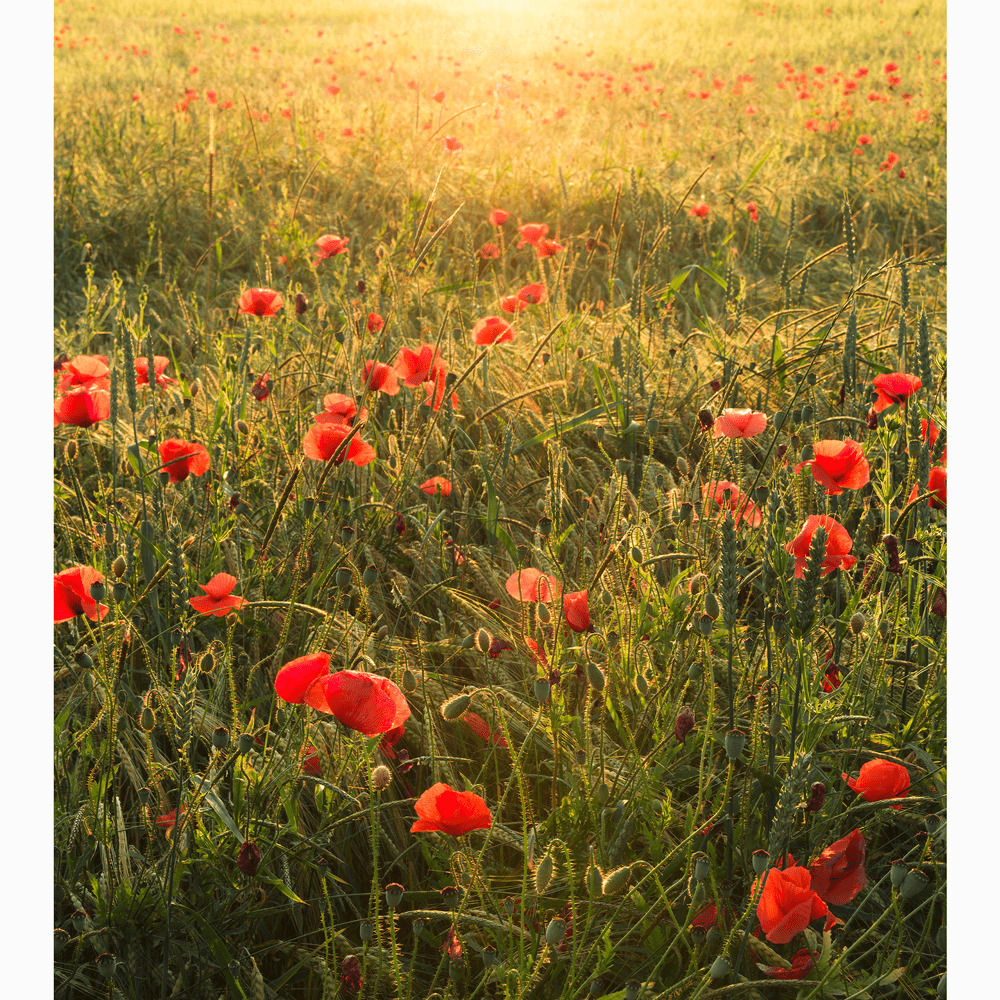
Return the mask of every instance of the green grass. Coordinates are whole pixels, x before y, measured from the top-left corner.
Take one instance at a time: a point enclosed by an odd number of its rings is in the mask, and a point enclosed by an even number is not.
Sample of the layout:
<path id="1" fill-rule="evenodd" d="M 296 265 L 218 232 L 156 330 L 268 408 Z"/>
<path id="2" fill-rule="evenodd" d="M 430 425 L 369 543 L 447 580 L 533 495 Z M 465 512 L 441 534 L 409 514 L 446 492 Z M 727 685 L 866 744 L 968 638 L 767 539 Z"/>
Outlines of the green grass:
<path id="1" fill-rule="evenodd" d="M 944 972 L 945 621 L 931 610 L 946 581 L 946 515 L 922 499 L 946 443 L 944 4 L 820 6 L 678 5 L 591 3 L 571 25 L 558 4 L 526 4 L 502 19 L 484 4 L 462 21 L 446 5 L 248 7 L 231 19 L 207 5 L 56 8 L 55 353 L 105 355 L 114 373 L 114 420 L 55 429 L 55 571 L 82 564 L 103 573 L 110 612 L 100 623 L 83 616 L 55 626 L 56 996 L 349 996 L 340 972 L 352 955 L 362 965 L 365 996 L 651 997 L 935 995 Z M 825 940 L 817 922 L 786 943 L 756 944 L 755 850 L 804 864 L 857 828 L 865 839 L 867 880 Z M 273 678 L 288 661 L 317 652 L 400 685 L 411 711 L 396 756 L 314 709 L 277 698 Z M 366 393 L 361 366 L 423 343 L 439 348 L 458 402 L 430 413 L 423 389 Z M 369 411 L 359 435 L 378 456 L 365 467 L 307 459 L 302 442 L 329 392 L 355 396 Z M 462 836 L 411 832 L 415 799 L 437 781 L 478 793 L 492 809 L 492 829 Z M 786 547 L 813 514 L 830 514 L 850 531 L 857 566 L 797 581 Z M 520 566 L 554 575 L 564 593 L 587 590 L 593 633 L 571 632 L 547 606 L 513 601 L 504 586 Z M 833 497 L 796 466 L 823 439 L 861 441 L 872 481 Z M 841 776 L 876 758 L 905 766 L 912 786 L 898 808 L 854 796 Z M 893 370 L 920 374 L 924 387 L 869 428 L 871 378 Z M 751 408 L 769 415 L 765 433 L 737 442 L 702 431 L 704 409 Z M 156 444 L 175 437 L 205 445 L 207 474 L 165 484 Z M 755 500 L 762 524 L 730 530 L 701 487 L 726 479 Z M 216 573 L 231 573 L 246 605 L 224 617 L 201 615 L 188 603 Z M 259 285 L 280 291 L 285 306 L 272 318 L 236 314 L 241 291 Z M 563 249 L 544 260 L 517 244 L 517 225 L 543 221 Z M 165 389 L 129 386 L 132 357 L 169 356 Z M 511 319 L 516 339 L 481 352 L 470 332 L 488 314 Z M 796 987 L 761 972 L 805 947 L 818 959 Z M 441 709 L 463 691 L 502 747 Z M 547 299 L 509 318 L 498 300 L 538 281 Z M 312 262 L 321 235 L 349 237 L 349 254 Z M 244 838 L 262 852 L 255 875 L 235 864 Z M 720 915 L 708 937 L 690 923 L 712 902 Z M 417 489 L 436 474 L 455 484 L 447 499 Z M 555 918 L 571 923 L 559 947 L 544 942 Z M 883 535 L 897 536 L 902 572 L 894 572 Z M 181 804 L 187 812 L 172 832 L 156 821 Z M 250 388 L 267 371 L 274 390 L 259 402 Z M 933 448 L 921 441 L 921 417 L 942 432 Z M 674 736 L 680 709 L 693 710 L 693 731 Z M 402 904 L 387 910 L 386 884 L 404 885 Z M 726 751 L 731 729 L 747 736 L 741 754 Z M 378 791 L 372 769 L 385 763 L 393 780 Z M 486 220 L 496 206 L 511 213 L 501 230 Z M 826 795 L 817 811 L 804 808 L 818 782 Z M 538 665 L 527 642 L 544 643 L 547 666 Z M 115 954 L 110 983 L 94 959 Z"/>

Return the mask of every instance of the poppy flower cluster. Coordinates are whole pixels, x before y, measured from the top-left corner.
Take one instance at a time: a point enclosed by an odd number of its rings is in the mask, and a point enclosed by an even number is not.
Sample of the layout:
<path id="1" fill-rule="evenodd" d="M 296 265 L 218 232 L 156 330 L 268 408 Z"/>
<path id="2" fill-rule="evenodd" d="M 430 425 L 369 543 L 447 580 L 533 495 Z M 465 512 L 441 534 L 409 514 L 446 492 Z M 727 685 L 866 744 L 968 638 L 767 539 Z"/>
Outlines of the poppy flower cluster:
<path id="1" fill-rule="evenodd" d="M 306 704 L 320 712 L 334 716 L 342 725 L 369 737 L 386 734 L 402 726 L 411 713 L 402 691 L 389 679 L 370 673 L 348 670 L 328 673 L 330 657 L 324 652 L 295 659 L 284 665 L 275 677 L 275 691 L 284 701 L 294 704 Z"/>
<path id="2" fill-rule="evenodd" d="M 529 245 L 535 247 L 537 259 L 542 259 L 552 256 L 565 248 L 553 239 L 546 238 L 549 232 L 549 227 L 543 223 L 528 223 L 518 227 L 518 233 L 522 236 L 517 245 L 517 250 Z"/>
<path id="3" fill-rule="evenodd" d="M 510 596 L 523 603 L 532 602 L 549 603 L 560 596 L 561 586 L 555 576 L 544 574 L 536 568 L 519 569 L 506 580 L 505 589 Z M 587 589 L 575 592 L 567 592 L 562 598 L 563 620 L 572 631 L 580 633 L 593 631 L 589 610 L 589 598 Z"/>

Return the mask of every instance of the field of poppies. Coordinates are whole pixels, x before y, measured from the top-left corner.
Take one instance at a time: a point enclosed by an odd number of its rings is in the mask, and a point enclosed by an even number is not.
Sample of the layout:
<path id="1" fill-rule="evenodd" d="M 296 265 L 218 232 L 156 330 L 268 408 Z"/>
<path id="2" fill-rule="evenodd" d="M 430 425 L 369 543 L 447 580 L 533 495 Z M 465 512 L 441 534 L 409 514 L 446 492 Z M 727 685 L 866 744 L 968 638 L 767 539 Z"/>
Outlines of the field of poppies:
<path id="1" fill-rule="evenodd" d="M 147 998 L 818 998 L 945 997 L 947 516 L 944 5 L 740 3 L 620 11 L 604 3 L 453 6 L 441 3 L 249 5 L 234 19 L 208 6 L 55 2 L 54 577 L 55 996 Z"/>

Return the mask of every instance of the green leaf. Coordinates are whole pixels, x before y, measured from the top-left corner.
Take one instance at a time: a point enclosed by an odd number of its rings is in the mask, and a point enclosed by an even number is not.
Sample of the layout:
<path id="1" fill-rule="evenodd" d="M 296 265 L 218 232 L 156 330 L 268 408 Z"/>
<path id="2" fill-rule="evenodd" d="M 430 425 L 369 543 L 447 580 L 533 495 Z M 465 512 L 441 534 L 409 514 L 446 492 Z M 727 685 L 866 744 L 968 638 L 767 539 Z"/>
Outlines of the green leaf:
<path id="1" fill-rule="evenodd" d="M 763 166 L 773 151 L 773 148 L 767 152 L 750 171 L 741 187 L 737 190 L 737 195 L 741 194 L 748 186 L 753 178 Z"/>
<path id="2" fill-rule="evenodd" d="M 204 799 L 221 820 L 226 827 L 235 835 L 240 845 L 246 840 L 224 804 L 214 790 L 212 788 L 204 794 Z"/>
<path id="3" fill-rule="evenodd" d="M 308 905 L 300 898 L 279 879 L 264 879 L 264 881 L 274 886 L 284 895 L 290 900 L 303 905 Z"/>
<path id="4" fill-rule="evenodd" d="M 561 433 L 573 429 L 582 424 L 591 421 L 605 413 L 610 415 L 607 405 L 593 408 L 584 413 L 580 414 L 563 424 L 558 428 L 552 428 L 533 437 L 512 449 L 512 454 L 516 455 L 530 447 L 544 442 Z"/>
<path id="5" fill-rule="evenodd" d="M 772 366 L 777 375 L 781 390 L 784 391 L 786 382 L 785 377 L 785 358 L 783 350 L 777 334 L 774 334 L 772 338 Z"/>

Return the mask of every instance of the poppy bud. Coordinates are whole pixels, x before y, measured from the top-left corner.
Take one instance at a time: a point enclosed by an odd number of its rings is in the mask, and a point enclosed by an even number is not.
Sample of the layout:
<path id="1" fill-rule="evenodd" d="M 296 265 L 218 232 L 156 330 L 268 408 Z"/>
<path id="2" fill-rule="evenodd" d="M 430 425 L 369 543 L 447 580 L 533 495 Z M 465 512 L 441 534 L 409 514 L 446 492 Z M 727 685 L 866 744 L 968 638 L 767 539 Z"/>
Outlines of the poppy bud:
<path id="1" fill-rule="evenodd" d="M 457 694 L 445 701 L 441 707 L 441 713 L 444 719 L 448 721 L 455 721 L 461 719 L 468 710 L 471 704 L 471 696 L 464 694 Z"/>
<path id="2" fill-rule="evenodd" d="M 384 765 L 379 765 L 372 770 L 371 775 L 372 787 L 377 792 L 385 790 L 391 782 L 392 776 L 388 768 Z"/>
<path id="3" fill-rule="evenodd" d="M 261 852 L 255 843 L 250 840 L 244 840 L 240 847 L 237 857 L 237 866 L 242 873 L 248 877 L 252 877 L 256 875 L 261 858 Z"/>
<path id="4" fill-rule="evenodd" d="M 295 300 L 295 312 L 298 317 L 305 314 L 308 308 L 308 301 L 305 295 L 301 293 L 297 293 Z"/>
<path id="5" fill-rule="evenodd" d="M 556 946 L 560 944 L 565 936 L 567 928 L 566 921 L 558 917 L 552 919 L 546 927 L 545 936 L 545 943 L 551 946 Z"/>
<path id="6" fill-rule="evenodd" d="M 378 570 L 373 566 L 367 566 L 362 574 L 362 579 L 365 586 L 370 588 L 377 583 L 379 576 Z"/>
<path id="7" fill-rule="evenodd" d="M 417 680 L 412 671 L 408 667 L 403 671 L 401 686 L 405 693 L 411 693 L 417 689 Z"/>
<path id="8" fill-rule="evenodd" d="M 934 614 L 942 618 L 946 618 L 946 592 L 945 588 L 941 588 L 937 593 L 932 603 L 931 610 Z"/>
<path id="9" fill-rule="evenodd" d="M 867 623 L 867 620 L 864 614 L 860 612 L 855 612 L 850 619 L 850 630 L 855 635 L 860 635 L 863 631 Z"/>
<path id="10" fill-rule="evenodd" d="M 536 607 L 536 615 L 540 623 L 544 625 L 548 624 L 551 620 L 551 613 L 549 607 L 543 603 L 539 603 Z"/>
<path id="11" fill-rule="evenodd" d="M 698 420 L 703 431 L 707 431 L 712 429 L 715 421 L 711 410 L 705 408 L 698 411 Z"/>
<path id="12" fill-rule="evenodd" d="M 112 575 L 117 579 L 121 579 L 125 572 L 127 567 L 127 563 L 123 556 L 118 555 L 113 562 L 111 568 Z"/>
<path id="13" fill-rule="evenodd" d="M 367 921 L 362 921 L 359 927 L 359 937 L 362 943 L 366 943 L 372 939 L 374 932 L 373 925 Z"/>
<path id="14" fill-rule="evenodd" d="M 645 676 L 639 673 L 636 677 L 636 687 L 640 694 L 640 695 L 645 696 L 648 691 L 648 682 Z"/>
<path id="15" fill-rule="evenodd" d="M 485 628 L 480 628 L 475 635 L 475 643 L 480 652 L 485 653 L 489 652 L 491 641 L 491 637 Z"/>
<path id="16" fill-rule="evenodd" d="M 719 617 L 720 611 L 718 601 L 713 592 L 709 590 L 705 593 L 704 608 L 704 615 L 714 620 Z"/>
<path id="17" fill-rule="evenodd" d="M 606 679 L 605 675 L 598 665 L 591 661 L 587 661 L 586 668 L 587 678 L 590 685 L 598 692 L 603 691 L 606 683 Z"/>
<path id="18" fill-rule="evenodd" d="M 718 930 L 713 926 L 708 929 L 706 936 L 706 944 L 711 947 L 716 947 L 724 941 Z"/>
<path id="19" fill-rule="evenodd" d="M 246 436 L 249 432 L 249 428 L 246 422 L 241 419 L 237 419 L 236 424 L 236 428 L 238 432 L 242 435 Z"/>
<path id="20" fill-rule="evenodd" d="M 239 754 L 244 755 L 248 753 L 252 748 L 254 744 L 254 740 L 251 734 L 247 733 L 244 733 L 239 736 L 237 744 L 237 749 Z"/>
<path id="21" fill-rule="evenodd" d="M 213 746 L 217 749 L 225 749 L 228 745 L 230 741 L 230 734 L 228 729 L 224 726 L 218 726 L 213 730 L 211 738 Z"/>
<path id="22" fill-rule="evenodd" d="M 728 732 L 725 737 L 725 746 L 727 755 L 731 761 L 735 761 L 739 760 L 746 743 L 746 736 L 743 732 L 734 729 Z"/>
<path id="23" fill-rule="evenodd" d="M 539 895 L 543 895 L 551 881 L 554 871 L 554 862 L 551 854 L 547 853 L 541 860 L 538 865 L 535 872 L 535 892 Z"/>
<path id="24" fill-rule="evenodd" d="M 877 412 L 873 409 L 869 411 L 867 422 L 867 427 L 869 430 L 873 430 L 877 429 L 879 420 Z"/>
<path id="25" fill-rule="evenodd" d="M 105 978 L 109 980 L 114 977 L 116 962 L 115 954 L 105 953 L 100 955 L 95 959 L 95 963 L 100 974 Z"/>
<path id="26" fill-rule="evenodd" d="M 545 678 L 537 678 L 534 684 L 534 694 L 536 701 L 540 704 L 544 704 L 548 699 L 550 694 L 551 688 L 549 681 Z"/>
<path id="27" fill-rule="evenodd" d="M 688 706 L 682 706 L 676 715 L 674 729 L 674 737 L 680 742 L 685 742 L 687 734 L 694 728 L 695 722 L 695 716 L 692 708 Z"/>
<path id="28" fill-rule="evenodd" d="M 391 910 L 395 909 L 400 905 L 405 891 L 402 885 L 398 883 L 391 883 L 385 886 L 385 894 L 387 907 Z"/>
<path id="29" fill-rule="evenodd" d="M 139 725 L 142 730 L 147 733 L 152 732 L 155 727 L 156 722 L 155 718 L 155 714 L 149 706 L 144 706 L 140 712 L 139 717 Z"/>
<path id="30" fill-rule="evenodd" d="M 608 648 L 613 651 L 619 646 L 619 637 L 617 632 L 613 631 L 609 631 L 605 637 Z"/>
<path id="31" fill-rule="evenodd" d="M 729 975 L 731 971 L 731 965 L 724 956 L 720 955 L 714 961 L 710 969 L 710 975 L 713 980 L 723 979 Z"/>
<path id="32" fill-rule="evenodd" d="M 64 446 L 64 457 L 67 462 L 74 462 L 78 453 L 78 447 L 76 439 L 69 439 Z"/>
<path id="33" fill-rule="evenodd" d="M 170 480 L 170 473 L 164 470 L 159 473 L 158 478 L 161 487 L 165 487 L 169 484 Z"/>
<path id="34" fill-rule="evenodd" d="M 770 718 L 768 727 L 769 735 L 776 740 L 780 735 L 782 730 L 782 717 L 780 711 L 775 711 Z"/>
<path id="35" fill-rule="evenodd" d="M 679 456 L 676 460 L 676 467 L 681 474 L 686 476 L 689 472 L 689 464 L 683 456 Z"/>
<path id="36" fill-rule="evenodd" d="M 825 797 L 826 787 L 824 783 L 820 782 L 816 782 L 811 785 L 810 794 L 810 798 L 807 804 L 807 810 L 813 812 L 817 812 L 822 806 Z"/>
<path id="37" fill-rule="evenodd" d="M 711 863 L 709 857 L 702 852 L 698 852 L 693 855 L 694 867 L 693 872 L 694 878 L 700 881 L 708 877 L 711 871 Z"/>
<path id="38" fill-rule="evenodd" d="M 687 675 L 688 679 L 693 681 L 698 679 L 702 676 L 703 670 L 703 665 L 699 662 L 693 662 L 688 666 Z"/>
<path id="39" fill-rule="evenodd" d="M 598 804 L 598 805 L 603 806 L 607 803 L 610 793 L 608 786 L 603 782 L 596 787 L 595 794 Z"/>
<path id="40" fill-rule="evenodd" d="M 599 425 L 596 429 L 595 434 L 598 444 L 602 443 L 605 436 L 606 430 L 603 425 Z"/>
<path id="41" fill-rule="evenodd" d="M 617 869 L 604 875 L 601 888 L 602 894 L 608 896 L 613 895 L 625 888 L 631 876 L 631 866 L 625 866 Z"/>

